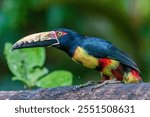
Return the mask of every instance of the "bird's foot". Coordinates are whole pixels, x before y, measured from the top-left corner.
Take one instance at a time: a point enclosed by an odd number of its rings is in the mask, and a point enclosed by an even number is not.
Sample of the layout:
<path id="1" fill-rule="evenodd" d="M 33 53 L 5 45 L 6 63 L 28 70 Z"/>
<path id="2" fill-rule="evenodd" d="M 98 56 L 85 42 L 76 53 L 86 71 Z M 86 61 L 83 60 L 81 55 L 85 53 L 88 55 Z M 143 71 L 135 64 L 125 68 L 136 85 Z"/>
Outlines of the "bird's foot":
<path id="1" fill-rule="evenodd" d="M 92 81 L 88 81 L 87 83 L 78 85 L 79 86 L 75 86 L 74 90 L 78 90 L 78 89 L 82 88 L 93 85 L 98 84 L 98 82 Z"/>
<path id="2" fill-rule="evenodd" d="M 115 78 L 110 80 L 106 80 L 102 82 L 101 82 L 98 84 L 93 88 L 91 89 L 93 90 L 97 89 L 107 84 L 112 84 L 121 83 L 121 81 L 119 81 Z"/>
<path id="3" fill-rule="evenodd" d="M 138 82 L 143 83 L 145 83 L 141 80 Z"/>

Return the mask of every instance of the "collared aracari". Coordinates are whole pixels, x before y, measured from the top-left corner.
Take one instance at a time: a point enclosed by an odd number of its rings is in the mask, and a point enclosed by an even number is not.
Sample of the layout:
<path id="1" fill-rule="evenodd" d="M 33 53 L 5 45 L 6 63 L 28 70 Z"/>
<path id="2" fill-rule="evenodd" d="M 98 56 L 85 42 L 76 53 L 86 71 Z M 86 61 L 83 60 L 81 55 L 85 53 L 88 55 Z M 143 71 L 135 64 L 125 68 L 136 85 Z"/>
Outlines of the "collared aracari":
<path id="1" fill-rule="evenodd" d="M 75 61 L 82 64 L 83 66 L 100 71 L 103 80 L 117 79 L 117 81 L 122 81 L 125 83 L 138 83 L 142 82 L 142 78 L 140 76 L 140 71 L 138 67 L 132 58 L 128 55 L 122 51 L 117 48 L 109 42 L 105 40 L 95 37 L 84 36 L 73 31 L 69 29 L 67 29 L 61 28 L 63 29 L 59 29 L 51 31 L 38 33 L 27 36 L 21 39 L 14 44 L 12 50 L 17 49 L 23 48 L 38 47 L 52 46 L 64 51 L 65 52 Z"/>

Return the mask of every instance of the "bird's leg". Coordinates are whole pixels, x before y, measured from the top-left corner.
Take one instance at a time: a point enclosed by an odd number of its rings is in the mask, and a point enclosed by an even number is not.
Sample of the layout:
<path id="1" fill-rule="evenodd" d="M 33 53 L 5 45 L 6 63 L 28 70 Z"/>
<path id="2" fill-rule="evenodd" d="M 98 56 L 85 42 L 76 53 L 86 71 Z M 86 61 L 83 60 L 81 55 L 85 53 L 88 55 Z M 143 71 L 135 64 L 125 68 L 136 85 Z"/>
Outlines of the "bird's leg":
<path id="1" fill-rule="evenodd" d="M 97 84 L 99 82 L 93 81 L 88 81 L 87 83 L 83 84 L 81 84 L 81 87 L 84 87 Z"/>
<path id="2" fill-rule="evenodd" d="M 88 82 L 84 84 L 80 84 L 80 85 L 74 87 L 74 90 L 79 90 L 77 89 L 83 88 L 87 86 L 94 85 L 100 83 L 101 83 L 105 80 L 103 80 L 99 82 L 92 81 L 88 81 Z M 102 78 L 102 73 L 100 71 L 101 76 Z"/>
<path id="3" fill-rule="evenodd" d="M 109 78 L 109 80 L 105 80 L 102 82 L 96 85 L 92 90 L 95 89 L 99 88 L 107 84 L 110 84 L 121 83 L 121 81 L 119 81 L 115 78 Z"/>
<path id="4" fill-rule="evenodd" d="M 86 82 L 88 83 L 78 85 L 77 87 L 76 85 L 74 90 L 78 90 L 78 89 L 86 87 L 92 85 L 98 84 L 100 82 L 91 81 Z"/>
<path id="5" fill-rule="evenodd" d="M 110 80 L 110 78 L 111 77 L 107 76 L 104 75 L 100 72 L 102 79 L 100 82 L 92 81 L 88 81 L 87 83 L 83 84 L 81 84 L 75 87 L 75 90 L 86 87 L 92 85 L 101 84 L 108 80 Z"/>

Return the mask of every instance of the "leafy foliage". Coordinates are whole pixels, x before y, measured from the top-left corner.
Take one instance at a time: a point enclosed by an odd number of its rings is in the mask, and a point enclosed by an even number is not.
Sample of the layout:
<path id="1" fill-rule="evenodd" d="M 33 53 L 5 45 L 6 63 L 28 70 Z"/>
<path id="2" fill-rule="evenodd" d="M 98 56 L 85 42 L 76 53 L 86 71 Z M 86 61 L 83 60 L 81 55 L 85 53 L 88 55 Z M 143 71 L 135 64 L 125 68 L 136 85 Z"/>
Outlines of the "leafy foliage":
<path id="1" fill-rule="evenodd" d="M 11 51 L 12 47 L 12 44 L 10 43 L 6 43 L 5 45 L 5 49 L 4 54 L 5 54 L 9 69 L 13 73 L 14 77 L 11 79 L 21 81 L 29 88 L 31 88 L 35 86 L 42 87 L 47 87 L 64 86 L 71 85 L 72 83 L 72 74 L 68 71 L 55 71 L 51 73 L 48 74 L 48 69 L 44 67 L 43 67 L 45 60 L 45 49 L 43 48 L 33 48 L 31 52 L 31 49 L 23 49 L 17 50 L 13 52 Z"/>
<path id="2" fill-rule="evenodd" d="M 37 81 L 36 85 L 41 87 L 48 88 L 49 86 L 53 87 L 60 86 L 66 86 L 70 84 L 72 84 L 72 79 L 71 78 L 73 77 L 71 73 L 67 71 L 61 70 L 57 70 L 59 71 L 55 71 L 47 75 L 38 81 Z"/>

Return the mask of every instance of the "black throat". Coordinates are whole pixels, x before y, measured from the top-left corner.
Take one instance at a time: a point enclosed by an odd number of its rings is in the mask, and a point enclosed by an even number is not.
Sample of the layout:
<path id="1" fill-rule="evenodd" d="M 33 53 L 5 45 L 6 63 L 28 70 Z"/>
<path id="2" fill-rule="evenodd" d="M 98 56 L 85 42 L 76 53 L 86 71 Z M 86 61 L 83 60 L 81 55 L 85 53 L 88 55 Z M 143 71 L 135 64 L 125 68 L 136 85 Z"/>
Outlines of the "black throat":
<path id="1" fill-rule="evenodd" d="M 67 38 L 62 39 L 62 41 L 60 43 L 60 47 L 59 48 L 65 52 L 71 57 L 73 56 L 75 51 L 77 47 L 82 45 L 84 38 L 84 36 L 80 35 L 70 35 L 69 38 L 65 39 Z"/>

